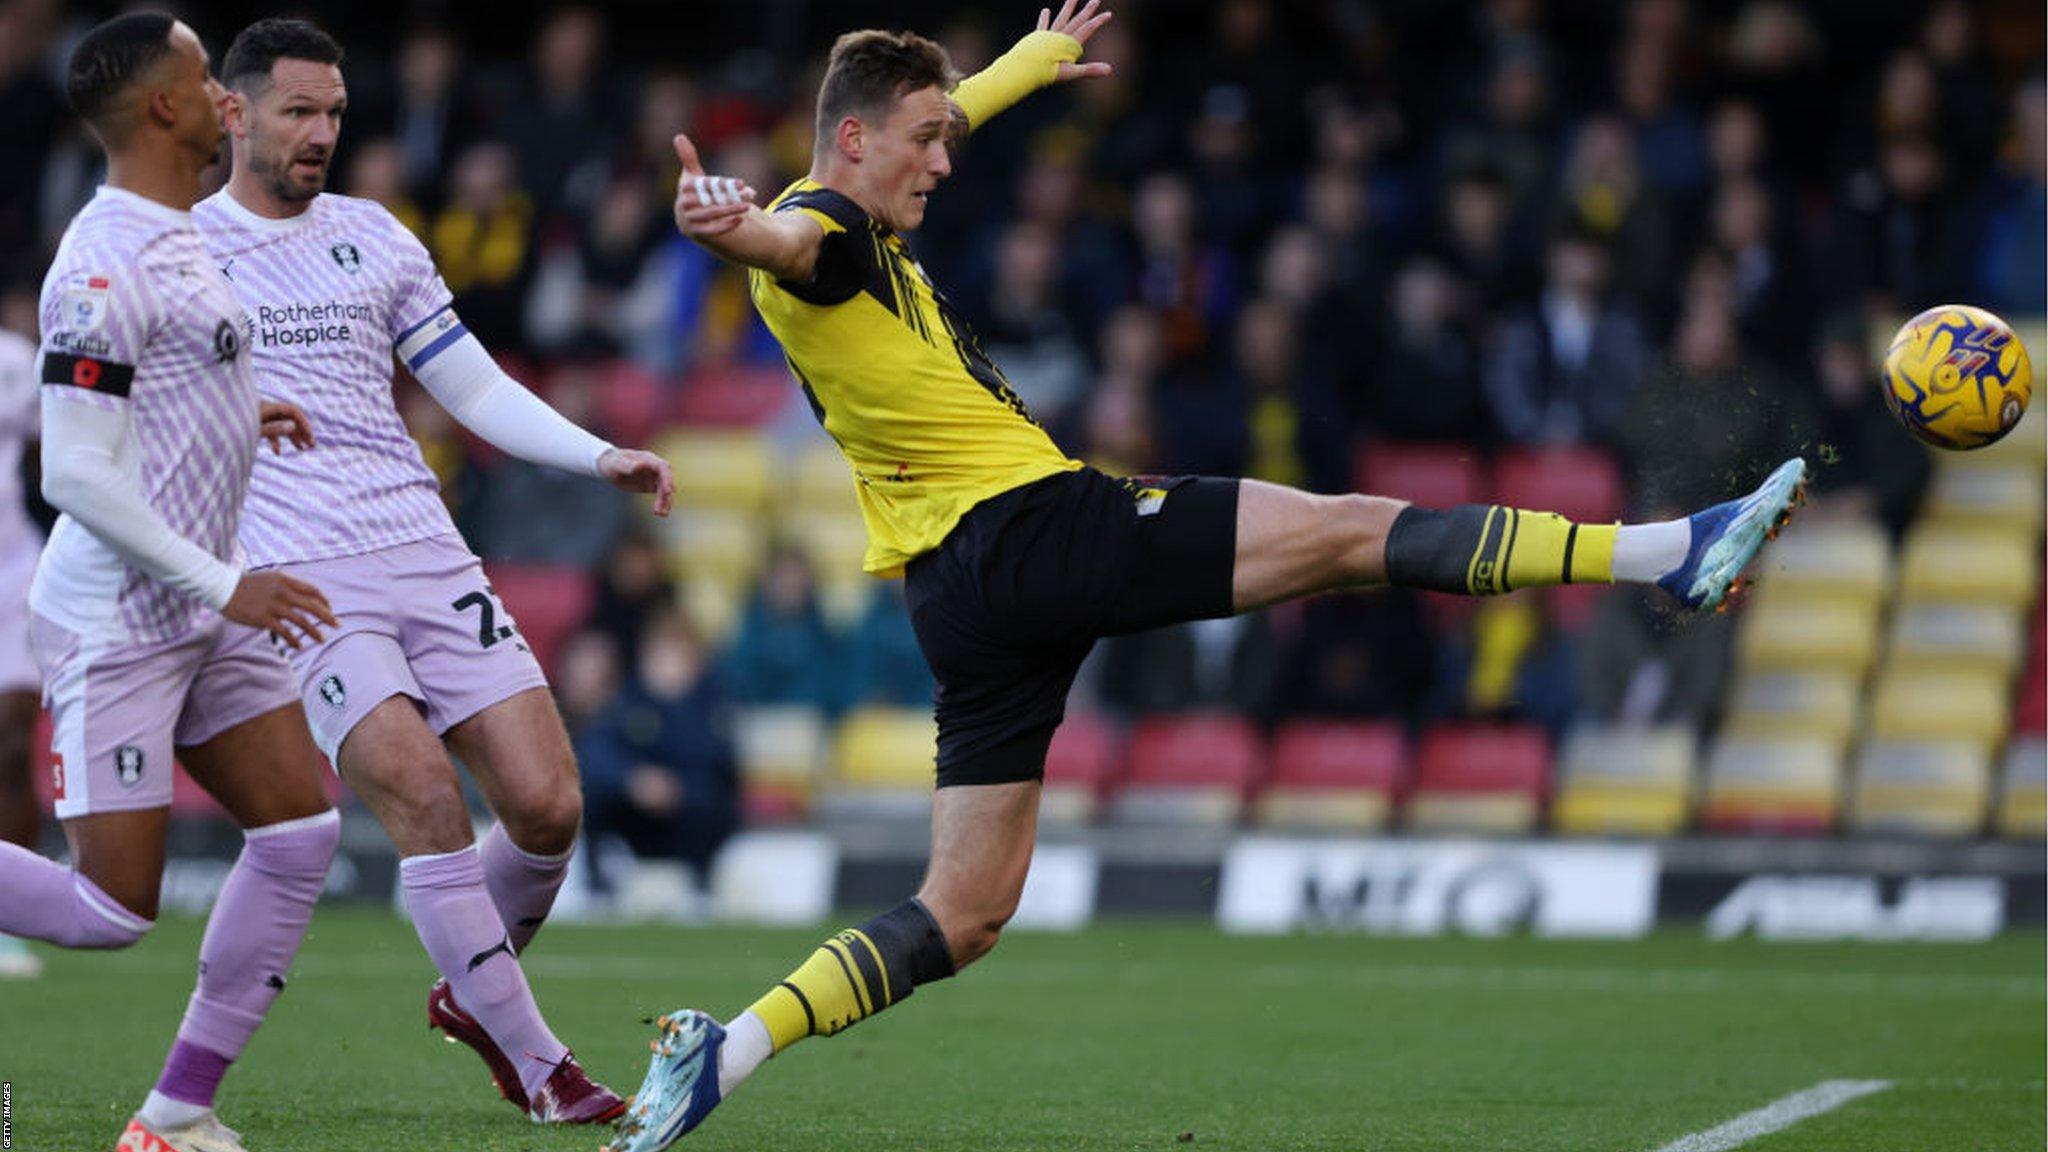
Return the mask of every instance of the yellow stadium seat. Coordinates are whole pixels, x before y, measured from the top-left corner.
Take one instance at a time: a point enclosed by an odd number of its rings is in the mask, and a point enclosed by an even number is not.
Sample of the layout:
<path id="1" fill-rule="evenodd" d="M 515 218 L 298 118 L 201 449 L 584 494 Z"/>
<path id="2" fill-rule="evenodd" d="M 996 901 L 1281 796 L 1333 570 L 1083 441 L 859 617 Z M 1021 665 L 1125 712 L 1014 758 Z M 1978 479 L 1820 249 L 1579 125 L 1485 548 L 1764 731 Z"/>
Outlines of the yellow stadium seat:
<path id="1" fill-rule="evenodd" d="M 751 431 L 674 430 L 659 437 L 653 449 L 670 462 L 675 477 L 679 507 L 753 514 L 765 508 L 775 467 L 774 456 L 762 435 Z"/>
<path id="2" fill-rule="evenodd" d="M 1744 674 L 1733 687 L 1721 730 L 1726 735 L 1761 736 L 1813 736 L 1826 739 L 1838 749 L 1847 747 L 1856 731 L 1862 691 L 1861 677 L 1846 672 L 1768 672 Z"/>
<path id="3" fill-rule="evenodd" d="M 752 588 L 752 584 L 706 578 L 686 581 L 681 587 L 679 596 L 684 610 L 708 643 L 721 648 L 732 639 L 741 624 Z"/>
<path id="4" fill-rule="evenodd" d="M 1768 831 L 1812 834 L 1827 831 L 1834 823 L 1841 795 L 1840 751 L 1827 740 L 1815 737 L 1755 737 L 1731 736 L 1719 739 L 1708 754 L 1700 822 L 1710 829 L 1732 831 Z"/>
<path id="5" fill-rule="evenodd" d="M 733 735 L 743 778 L 750 782 L 770 783 L 803 789 L 806 794 L 815 785 L 825 766 L 829 726 L 819 709 L 802 705 L 766 705 L 738 709 L 733 718 Z"/>
<path id="6" fill-rule="evenodd" d="M 1389 796 L 1384 790 L 1357 788 L 1303 788 L 1271 787 L 1261 794 L 1253 805 L 1253 821 L 1266 829 L 1326 833 L 1364 833 L 1380 831 L 1388 825 L 1390 814 Z"/>
<path id="7" fill-rule="evenodd" d="M 865 614 L 877 592 L 880 581 L 864 573 L 857 572 L 851 575 L 836 575 L 819 578 L 817 596 L 820 610 L 830 627 L 844 631 L 853 629 Z"/>
<path id="8" fill-rule="evenodd" d="M 1944 526 L 1983 527 L 2032 536 L 2039 533 L 2043 514 L 2042 474 L 2039 468 L 2022 463 L 1998 465 L 1952 462 L 1945 459 L 1935 472 L 1921 508 L 1921 522 L 1937 522 Z"/>
<path id="9" fill-rule="evenodd" d="M 2033 468 L 2037 474 L 2048 461 L 2048 417 L 2039 398 L 2041 365 L 2036 364 L 2036 399 L 2018 425 L 1998 441 L 1979 449 L 1952 455 L 1953 461 L 1971 465 L 2000 466 L 2015 464 Z M 2039 350 L 2048 346 L 2041 341 L 2048 331 L 2037 325 L 2030 335 L 2027 326 L 2016 326 L 2017 330 L 2031 355 L 2040 355 Z M 1943 453 L 1937 458 L 1948 458 L 1952 454 Z"/>
<path id="10" fill-rule="evenodd" d="M 1558 832 L 1581 835 L 1668 835 L 1682 829 L 1689 814 L 1695 753 L 1693 734 L 1683 727 L 1636 729 L 1581 724 L 1568 735 L 1559 753 L 1560 786 L 1552 812 L 1552 825 Z"/>
<path id="11" fill-rule="evenodd" d="M 2020 609 L 2032 607 L 2040 558 L 2033 534 L 1975 528 L 1953 528 L 1938 526 L 1915 527 L 1907 538 L 1903 551 L 1900 591 L 1902 601 L 2001 606 Z"/>
<path id="12" fill-rule="evenodd" d="M 1998 832 L 2005 837 L 2039 839 L 2048 837 L 2048 742 L 2037 736 L 2014 741 L 2007 752 L 2001 774 L 1997 816 Z"/>
<path id="13" fill-rule="evenodd" d="M 759 517 L 739 513 L 679 510 L 660 525 L 670 575 L 683 580 L 706 578 L 738 583 L 752 581 L 759 573 L 765 557 L 767 541 Z"/>
<path id="14" fill-rule="evenodd" d="M 1964 741 L 1988 752 L 2002 742 L 2009 726 L 2010 692 L 2008 677 L 1997 672 L 1924 672 L 1904 668 L 1881 676 L 1873 692 L 1867 730 L 1878 739 L 1905 741 Z"/>
<path id="15" fill-rule="evenodd" d="M 781 518 L 776 531 L 781 539 L 804 555 L 820 582 L 862 575 L 867 542 L 865 526 L 857 514 L 811 511 L 794 511 Z"/>
<path id="16" fill-rule="evenodd" d="M 1809 524 L 1795 521 L 1760 558 L 1757 583 L 1774 597 L 1823 598 L 1833 601 L 1848 599 L 1866 603 L 1879 603 L 1888 595 L 1894 574 L 1891 543 L 1882 526 L 1868 520 Z"/>
<path id="17" fill-rule="evenodd" d="M 930 710 L 875 707 L 855 710 L 842 721 L 836 744 L 837 780 L 843 785 L 860 788 L 910 789 L 929 794 L 934 785 L 937 742 L 936 726 Z"/>
<path id="18" fill-rule="evenodd" d="M 1766 585 L 1742 615 L 1736 642 L 1737 662 L 1742 668 L 1763 671 L 1824 671 L 1860 677 L 1868 670 L 1876 653 L 1878 634 L 1876 605 L 1779 597 Z"/>
<path id="19" fill-rule="evenodd" d="M 1537 799 L 1525 793 L 1464 794 L 1440 792 L 1412 797 L 1407 803 L 1404 814 L 1405 827 L 1412 832 L 1438 834 L 1518 835 L 1534 831 L 1539 814 Z"/>
<path id="20" fill-rule="evenodd" d="M 799 450 L 790 469 L 789 506 L 809 511 L 858 517 L 858 505 L 854 494 L 856 482 L 851 467 L 835 444 L 822 432 Z"/>
<path id="21" fill-rule="evenodd" d="M 2023 613 L 2013 609 L 1989 605 L 1911 604 L 1902 606 L 1893 618 L 1884 664 L 1888 670 L 2013 672 L 2023 657 L 2026 633 Z"/>
<path id="22" fill-rule="evenodd" d="M 1983 748 L 1966 743 L 1871 741 L 1857 755 L 1850 811 L 1850 827 L 1858 832 L 1939 837 L 1968 837 L 1983 827 L 1989 790 L 1989 762 Z"/>

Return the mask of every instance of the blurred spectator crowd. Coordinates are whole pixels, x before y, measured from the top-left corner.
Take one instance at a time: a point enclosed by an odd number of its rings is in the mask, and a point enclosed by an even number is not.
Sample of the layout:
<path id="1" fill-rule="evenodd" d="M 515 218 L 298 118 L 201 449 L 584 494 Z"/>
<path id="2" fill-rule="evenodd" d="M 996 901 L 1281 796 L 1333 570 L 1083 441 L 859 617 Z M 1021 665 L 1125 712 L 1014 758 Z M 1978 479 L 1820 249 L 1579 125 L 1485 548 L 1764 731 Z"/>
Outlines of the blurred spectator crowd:
<path id="1" fill-rule="evenodd" d="M 2018 318 L 2048 312 L 2048 99 L 2039 4 L 1648 0 L 1126 1 L 1088 48 L 1115 76 L 1039 95 L 975 134 L 913 246 L 1039 419 L 1069 452 L 1114 472 L 1235 474 L 1314 488 L 1539 504 L 1518 482 L 1560 484 L 1558 503 L 1604 518 L 1661 518 L 1730 496 L 1794 452 L 1819 465 L 1810 517 L 1875 522 L 1896 537 L 1912 522 L 1930 464 L 1880 407 L 1872 352 L 1899 319 L 1931 304 L 1966 300 Z M 334 187 L 388 205 L 433 251 L 467 324 L 525 381 L 607 436 L 652 444 L 675 426 L 749 435 L 791 463 L 821 444 L 735 271 L 678 238 L 670 221 L 676 131 L 690 131 L 711 168 L 771 194 L 809 166 L 813 93 L 830 36 L 894 10 L 805 5 L 802 49 L 679 68 L 620 36 L 596 6 L 539 14 L 523 59 L 473 53 L 459 26 L 422 24 L 348 42 L 351 103 Z M 493 562 L 570 572 L 587 585 L 552 657 L 598 808 L 641 814 L 728 809 L 735 779 L 725 705 L 805 705 L 832 717 L 869 705 L 922 706 L 931 691 L 897 594 L 818 569 L 819 549 L 764 529 L 736 600 L 698 593 L 684 533 L 642 525 L 632 503 L 593 483 L 498 458 L 402 381 L 400 400 L 473 546 Z M 1559 734 L 1582 716 L 1708 726 L 1719 710 L 1732 636 L 1729 621 L 1679 622 L 1650 597 L 1527 595 L 1473 609 L 1393 592 L 1351 596 L 1104 644 L 1084 676 L 1077 707 L 1121 717 L 1222 707 L 1268 723 L 1295 717 L 1522 720 Z M 7 327 L 32 327 L 35 286 L 61 228 L 99 178 L 94 154 L 64 110 L 53 78 L 85 17 L 47 0 L 0 5 L 0 252 Z M 1032 6 L 978 4 L 927 27 L 971 73 L 1027 26 Z M 200 24 L 218 59 L 234 29 Z"/>

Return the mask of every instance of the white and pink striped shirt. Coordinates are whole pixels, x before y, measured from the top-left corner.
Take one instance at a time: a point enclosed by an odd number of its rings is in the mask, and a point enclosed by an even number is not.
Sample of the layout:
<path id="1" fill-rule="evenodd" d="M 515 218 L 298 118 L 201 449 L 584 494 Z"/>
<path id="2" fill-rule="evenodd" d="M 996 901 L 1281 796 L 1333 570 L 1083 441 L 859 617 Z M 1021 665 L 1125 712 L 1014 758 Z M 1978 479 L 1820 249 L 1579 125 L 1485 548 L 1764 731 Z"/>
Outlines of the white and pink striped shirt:
<path id="1" fill-rule="evenodd" d="M 104 186 L 70 223 L 42 287 L 40 376 L 44 398 L 129 412 L 131 440 L 119 457 L 148 503 L 175 533 L 230 565 L 240 563 L 236 532 L 259 438 L 258 397 L 246 347 L 249 330 L 243 307 L 202 244 L 191 215 L 123 190 Z M 35 611 L 76 633 L 97 633 L 117 623 L 127 638 L 139 644 L 174 639 L 214 614 L 206 605 L 132 569 L 105 543 L 69 516 L 60 517 L 39 564 L 30 599 Z"/>
<path id="2" fill-rule="evenodd" d="M 309 452 L 260 453 L 240 531 L 253 568 L 366 553 L 456 531 L 432 473 L 398 413 L 392 394 L 394 352 L 417 370 L 465 334 L 447 288 L 423 245 L 382 206 L 370 200 L 322 193 L 299 216 L 278 220 L 250 213 L 223 190 L 195 206 L 194 217 L 209 253 L 234 286 L 253 322 L 251 345 L 258 386 L 265 397 L 289 401 L 307 412 L 317 443 Z"/>

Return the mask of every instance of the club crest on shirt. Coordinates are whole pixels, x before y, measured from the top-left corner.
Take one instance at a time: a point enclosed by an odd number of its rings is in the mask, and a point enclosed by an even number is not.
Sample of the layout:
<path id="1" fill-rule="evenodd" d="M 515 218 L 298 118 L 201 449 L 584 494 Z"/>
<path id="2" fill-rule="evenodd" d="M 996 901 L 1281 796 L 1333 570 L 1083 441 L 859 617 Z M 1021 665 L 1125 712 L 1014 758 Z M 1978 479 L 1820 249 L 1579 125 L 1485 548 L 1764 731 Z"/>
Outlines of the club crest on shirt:
<path id="1" fill-rule="evenodd" d="M 224 364 L 230 362 L 238 356 L 243 343 L 241 334 L 236 325 L 224 318 L 218 324 L 215 330 L 213 340 L 213 348 L 217 361 Z"/>
<path id="2" fill-rule="evenodd" d="M 338 709 L 345 707 L 347 699 L 344 684 L 338 675 L 329 675 L 320 682 L 318 689 L 323 699 L 332 707 Z"/>
<path id="3" fill-rule="evenodd" d="M 132 788 L 140 783 L 145 769 L 145 756 L 143 750 L 134 745 L 125 745 L 118 748 L 115 753 L 115 768 L 117 779 L 123 787 Z"/>
<path id="4" fill-rule="evenodd" d="M 111 287 L 109 277 L 81 273 L 72 275 L 67 281 L 63 296 L 63 314 L 69 328 L 77 332 L 95 331 L 105 323 Z"/>
<path id="5" fill-rule="evenodd" d="M 351 274 L 357 274 L 361 268 L 361 257 L 358 249 L 351 243 L 344 242 L 333 245 L 330 249 L 330 254 L 340 268 Z"/>

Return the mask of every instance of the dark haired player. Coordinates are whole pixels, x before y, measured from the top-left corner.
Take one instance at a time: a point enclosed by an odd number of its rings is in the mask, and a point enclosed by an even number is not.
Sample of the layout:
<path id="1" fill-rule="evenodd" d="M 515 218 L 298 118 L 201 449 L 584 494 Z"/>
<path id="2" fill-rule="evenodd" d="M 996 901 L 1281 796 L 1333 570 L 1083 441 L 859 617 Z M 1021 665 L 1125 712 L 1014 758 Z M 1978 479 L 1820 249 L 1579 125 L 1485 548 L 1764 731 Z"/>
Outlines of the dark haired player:
<path id="1" fill-rule="evenodd" d="M 67 869 L 11 844 L 0 844 L 0 930 L 76 948 L 126 948 L 150 930 L 157 911 L 176 758 L 244 829 L 245 845 L 216 902 L 200 950 L 198 983 L 158 1082 L 119 1141 L 124 1152 L 241 1152 L 240 1138 L 213 1114 L 216 1088 L 283 988 L 338 842 L 339 819 L 322 794 L 320 767 L 286 662 L 273 646 L 313 641 L 334 618 L 315 587 L 282 574 L 245 572 L 235 535 L 260 436 L 311 446 L 305 418 L 289 405 L 260 402 L 250 365 L 244 309 L 202 246 L 189 212 L 222 138 L 221 93 L 196 34 L 166 14 L 129 13 L 88 31 L 69 62 L 67 97 L 108 154 L 108 181 L 70 224 L 42 289 L 40 374 L 45 497 L 62 512 L 30 587 L 30 637 L 55 725 L 56 806 L 75 864 Z"/>

